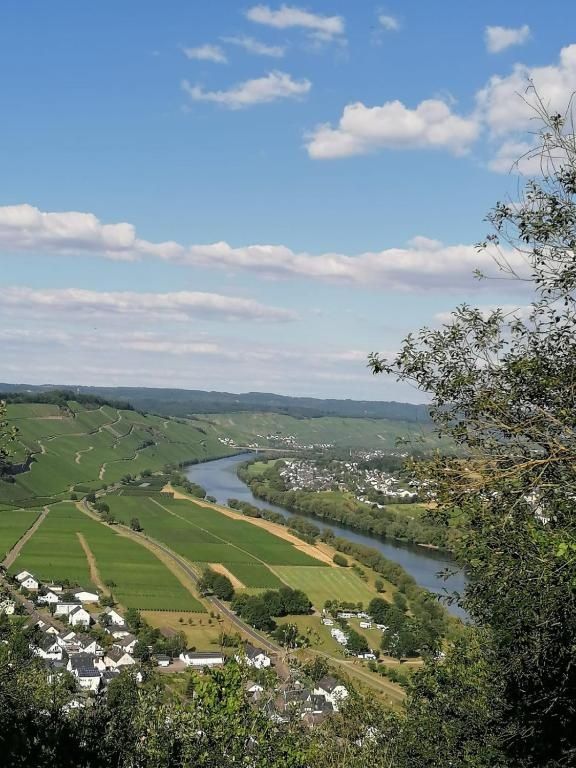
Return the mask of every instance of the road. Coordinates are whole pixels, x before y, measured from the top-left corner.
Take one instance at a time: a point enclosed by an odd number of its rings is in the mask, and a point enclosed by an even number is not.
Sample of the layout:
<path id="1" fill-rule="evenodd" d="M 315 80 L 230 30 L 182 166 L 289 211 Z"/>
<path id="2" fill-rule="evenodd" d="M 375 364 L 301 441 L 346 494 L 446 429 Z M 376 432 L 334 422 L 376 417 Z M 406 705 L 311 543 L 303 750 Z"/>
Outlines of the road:
<path id="1" fill-rule="evenodd" d="M 272 653 L 279 655 L 284 653 L 283 649 L 257 632 L 256 630 L 246 623 L 239 617 L 219 599 L 215 597 L 207 597 L 206 599 L 213 605 L 215 609 L 228 619 L 236 628 L 240 630 L 249 637 L 260 647 Z M 196 586 L 201 578 L 199 576 L 187 561 L 160 542 L 142 533 L 130 530 L 130 534 L 135 538 L 140 538 L 145 540 L 160 550 L 182 569 Z M 83 511 L 91 517 L 95 516 L 85 500 L 81 500 Z"/>

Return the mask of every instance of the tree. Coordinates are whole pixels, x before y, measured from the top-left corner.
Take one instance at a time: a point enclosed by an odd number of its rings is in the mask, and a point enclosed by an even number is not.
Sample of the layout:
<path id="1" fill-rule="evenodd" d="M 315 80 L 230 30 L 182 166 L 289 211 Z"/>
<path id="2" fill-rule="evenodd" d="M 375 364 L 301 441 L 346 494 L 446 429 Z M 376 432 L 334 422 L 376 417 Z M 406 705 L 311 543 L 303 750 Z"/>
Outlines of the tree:
<path id="1" fill-rule="evenodd" d="M 431 514 L 436 523 L 447 525 L 456 515 L 464 533 L 455 542 L 456 556 L 467 568 L 471 577 L 462 602 L 485 639 L 478 655 L 489 668 L 494 687 L 485 696 L 500 694 L 502 718 L 493 723 L 492 735 L 512 765 L 553 766 L 573 764 L 576 759 L 576 667 L 573 662 L 576 639 L 576 517 L 574 513 L 574 488 L 576 484 L 576 388 L 573 381 L 576 368 L 576 154 L 572 124 L 559 115 L 548 115 L 538 106 L 544 122 L 542 134 L 541 178 L 529 181 L 516 204 L 498 203 L 488 218 L 494 231 L 481 246 L 489 251 L 504 278 L 521 282 L 531 304 L 519 311 L 483 310 L 464 305 L 454 311 L 450 322 L 437 329 L 425 329 L 407 338 L 398 356 L 390 362 L 371 356 L 373 372 L 387 372 L 429 393 L 431 414 L 440 434 L 457 446 L 453 456 L 440 456 L 412 465 L 423 495 L 436 503 Z M 455 720 L 459 709 L 472 704 L 458 699 L 446 727 L 459 731 L 460 742 L 474 752 L 478 732 L 461 728 Z M 442 688 L 455 670 L 442 664 L 433 684 Z M 460 764 L 455 753 L 444 764 Z"/>
<path id="2" fill-rule="evenodd" d="M 133 517 L 130 522 L 130 527 L 133 531 L 140 532 L 143 530 L 143 529 L 138 518 L 137 517 Z"/>
<path id="3" fill-rule="evenodd" d="M 228 601 L 234 599 L 234 590 L 231 580 L 225 575 L 219 573 L 210 568 L 206 568 L 203 573 L 202 577 L 199 582 L 199 590 L 202 595 L 206 595 L 213 594 L 220 599 Z"/>
<path id="4" fill-rule="evenodd" d="M 375 588 L 377 592 L 381 593 L 385 592 L 385 585 L 383 580 L 379 578 L 378 578 L 376 579 L 375 580 Z"/>
<path id="5" fill-rule="evenodd" d="M 349 563 L 348 562 L 347 558 L 343 555 L 338 552 L 334 554 L 333 558 L 333 562 L 337 565 L 343 567 L 347 567 Z"/>
<path id="6" fill-rule="evenodd" d="M 369 652 L 370 650 L 368 643 L 364 635 L 359 633 L 353 629 L 349 628 L 347 631 L 347 637 L 348 639 L 346 647 L 347 651 L 355 655 L 363 654 Z"/>

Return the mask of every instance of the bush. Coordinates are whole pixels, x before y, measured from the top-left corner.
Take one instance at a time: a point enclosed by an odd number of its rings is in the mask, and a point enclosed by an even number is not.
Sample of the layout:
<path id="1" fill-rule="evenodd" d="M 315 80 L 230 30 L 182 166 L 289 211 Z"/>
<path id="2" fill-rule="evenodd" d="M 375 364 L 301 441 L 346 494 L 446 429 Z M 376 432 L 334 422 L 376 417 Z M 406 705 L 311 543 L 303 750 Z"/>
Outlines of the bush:
<path id="1" fill-rule="evenodd" d="M 333 557 L 333 562 L 337 565 L 343 567 L 348 567 L 349 564 L 347 559 L 343 554 L 336 552 Z"/>

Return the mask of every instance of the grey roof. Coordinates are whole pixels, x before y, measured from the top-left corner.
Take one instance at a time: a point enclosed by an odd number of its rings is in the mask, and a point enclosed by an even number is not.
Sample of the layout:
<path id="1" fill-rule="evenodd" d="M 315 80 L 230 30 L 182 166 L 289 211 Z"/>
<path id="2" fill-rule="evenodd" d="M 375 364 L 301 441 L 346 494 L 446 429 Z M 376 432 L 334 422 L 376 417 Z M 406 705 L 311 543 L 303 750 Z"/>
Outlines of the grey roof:
<path id="1" fill-rule="evenodd" d="M 81 667 L 76 669 L 76 673 L 77 677 L 92 678 L 96 677 L 100 678 L 100 672 L 94 667 Z"/>
<path id="2" fill-rule="evenodd" d="M 266 655 L 265 651 L 247 642 L 244 649 L 245 654 L 249 659 L 253 659 L 257 657 L 257 656 L 261 654 Z"/>
<path id="3" fill-rule="evenodd" d="M 120 660 L 128 652 L 124 649 L 119 648 L 117 647 L 113 646 L 107 650 L 105 656 L 111 659 L 116 662 Z"/>
<path id="4" fill-rule="evenodd" d="M 330 693 L 340 684 L 337 679 L 331 676 L 325 676 L 319 680 L 315 687 L 324 689 Z"/>
<path id="5" fill-rule="evenodd" d="M 333 711 L 333 707 L 332 703 L 328 701 L 324 695 L 312 695 L 312 703 L 313 711 L 320 712 Z"/>
<path id="6" fill-rule="evenodd" d="M 56 636 L 52 635 L 46 635 L 41 638 L 37 644 L 39 648 L 47 652 L 49 648 L 55 645 L 60 648 L 56 640 Z"/>
<path id="7" fill-rule="evenodd" d="M 96 658 L 93 654 L 85 653 L 79 653 L 70 656 L 70 664 L 73 669 L 78 669 L 88 667 L 95 669 L 95 664 Z"/>

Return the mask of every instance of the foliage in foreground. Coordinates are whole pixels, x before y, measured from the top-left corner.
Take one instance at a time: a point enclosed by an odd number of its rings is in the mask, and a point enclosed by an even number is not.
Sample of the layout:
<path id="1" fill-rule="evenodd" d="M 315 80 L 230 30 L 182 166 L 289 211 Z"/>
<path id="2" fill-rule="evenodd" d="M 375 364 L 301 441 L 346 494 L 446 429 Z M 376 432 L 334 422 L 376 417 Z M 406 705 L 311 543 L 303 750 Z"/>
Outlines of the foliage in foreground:
<path id="1" fill-rule="evenodd" d="M 491 248 L 503 276 L 532 291 L 530 305 L 511 312 L 488 311 L 462 306 L 453 313 L 451 322 L 438 329 L 425 329 L 407 338 L 397 358 L 391 362 L 372 357 L 373 371 L 386 371 L 414 384 L 432 397 L 432 416 L 441 433 L 454 441 L 467 459 L 440 457 L 414 467 L 435 506 L 434 519 L 445 522 L 458 515 L 466 532 L 458 542 L 457 555 L 469 570 L 470 582 L 463 602 L 478 627 L 461 650 L 464 658 L 474 653 L 477 689 L 455 657 L 423 677 L 410 696 L 409 716 L 418 718 L 411 765 L 534 766 L 558 767 L 576 765 L 576 591 L 576 517 L 573 512 L 576 482 L 576 257 L 576 147 L 572 128 L 561 116 L 549 116 L 542 110 L 545 125 L 543 133 L 542 179 L 528 183 L 519 204 L 498 204 L 489 218 L 496 232 L 484 245 Z M 491 721 L 490 740 L 480 724 Z"/>

